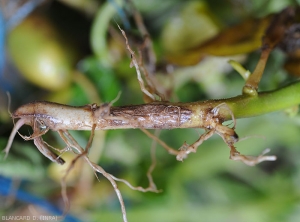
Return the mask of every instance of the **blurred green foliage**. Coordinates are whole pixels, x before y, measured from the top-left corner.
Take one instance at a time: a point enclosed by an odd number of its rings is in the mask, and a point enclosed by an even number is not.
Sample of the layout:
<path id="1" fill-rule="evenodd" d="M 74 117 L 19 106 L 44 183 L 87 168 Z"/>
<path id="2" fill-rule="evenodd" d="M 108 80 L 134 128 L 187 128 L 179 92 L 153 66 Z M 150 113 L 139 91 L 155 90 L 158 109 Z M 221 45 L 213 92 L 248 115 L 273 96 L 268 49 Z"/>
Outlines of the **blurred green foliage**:
<path id="1" fill-rule="evenodd" d="M 298 160 L 300 155 L 299 114 L 289 118 L 283 111 L 258 117 L 238 120 L 236 130 L 240 137 L 245 139 L 236 144 L 238 150 L 244 154 L 257 155 L 266 148 L 271 148 L 271 153 L 277 155 L 278 160 L 274 162 L 265 162 L 253 167 L 229 160 L 229 150 L 220 137 L 214 136 L 203 144 L 195 154 L 191 155 L 183 162 L 179 162 L 158 145 L 156 151 L 157 165 L 153 175 L 158 189 L 163 189 L 161 193 L 142 193 L 131 190 L 122 183 L 118 184 L 125 200 L 129 221 L 199 222 L 232 221 L 254 222 L 298 221 L 300 217 L 300 164 Z M 77 7 L 78 16 L 87 22 L 91 28 L 90 38 L 82 37 L 80 29 L 70 22 L 69 26 L 79 34 L 72 41 L 86 41 L 75 49 L 80 58 L 74 66 L 73 81 L 64 88 L 54 92 L 30 84 L 22 79 L 22 70 L 14 71 L 19 79 L 15 81 L 15 89 L 12 93 L 12 105 L 13 109 L 29 101 L 50 99 L 59 102 L 74 105 L 82 105 L 95 102 L 89 96 L 89 91 L 96 92 L 96 98 L 104 102 L 112 101 L 121 90 L 121 98 L 113 105 L 143 104 L 142 95 L 136 78 L 135 69 L 129 67 L 130 60 L 125 50 L 124 39 L 113 33 L 117 31 L 115 23 L 122 24 L 114 7 L 105 1 L 98 1 L 98 13 L 85 15 L 84 6 Z M 202 27 L 209 29 L 213 25 L 214 33 L 232 25 L 238 24 L 248 18 L 260 18 L 279 11 L 290 5 L 295 5 L 297 1 L 287 0 L 279 1 L 275 0 L 185 1 L 174 0 L 160 1 L 135 0 L 134 3 L 143 16 L 161 63 L 166 54 L 165 49 L 191 48 L 203 40 L 199 39 L 203 33 L 208 34 Z M 232 58 L 241 62 L 248 69 L 252 71 L 260 57 L 257 50 L 252 53 L 230 57 L 207 57 L 201 62 L 191 67 L 176 68 L 172 76 L 162 73 L 157 74 L 162 83 L 177 93 L 172 99 L 185 102 L 240 95 L 244 80 L 225 62 Z M 103 146 L 96 140 L 92 149 L 104 149 L 97 161 L 106 171 L 120 178 L 124 178 L 135 185 L 148 186 L 146 173 L 151 163 L 150 154 L 151 140 L 139 130 L 110 130 L 104 136 Z M 4 161 L 2 152 L 0 162 L 0 175 L 30 181 L 27 191 L 43 196 L 47 199 L 54 198 L 53 202 L 57 203 L 61 201 L 59 182 L 55 180 L 47 170 L 53 163 L 37 152 L 32 141 L 24 141 L 17 135 L 8 158 Z M 90 189 L 73 191 L 70 212 L 85 221 L 122 221 L 120 206 L 114 191 L 109 182 L 100 175 L 100 183 L 95 178 L 91 183 Z M 278 88 L 281 84 L 294 80 L 282 67 L 286 56 L 277 49 L 269 59 L 260 89 L 267 90 Z M 184 142 L 193 143 L 204 130 L 192 129 L 161 130 L 160 138 L 174 148 L 179 148 Z M 11 119 L 1 118 L 0 147 L 5 147 L 12 126 Z M 168 23 L 176 18 L 178 23 L 198 19 L 188 29 L 190 35 L 186 36 L 185 26 L 173 33 L 168 29 Z M 70 12 L 72 5 L 62 5 L 62 1 L 54 1 L 51 7 L 38 9 L 42 12 L 59 9 L 65 17 Z M 64 147 L 54 131 L 44 136 L 46 142 L 56 147 Z M 89 132 L 76 132 L 74 137 L 84 144 L 88 140 Z M 13 214 L 26 204 L 15 203 L 2 214 Z M 187 13 L 193 4 L 204 6 L 205 10 L 196 10 L 197 13 Z M 76 81 L 75 70 L 79 72 L 82 78 L 92 84 L 88 86 L 85 81 Z M 1 112 L 6 110 L 7 104 L 4 99 L 0 101 Z M 75 190 L 79 187 L 78 179 L 69 186 Z M 64 175 L 62 169 L 51 173 Z M 28 135 L 27 129 L 22 129 L 20 133 Z M 208 23 L 200 25 L 208 17 Z M 115 2 L 120 5 L 126 3 L 119 1 Z M 91 45 L 87 49 L 81 45 Z M 185 41 L 191 44 L 185 46 Z M 109 11 L 104 10 L 109 7 Z"/>

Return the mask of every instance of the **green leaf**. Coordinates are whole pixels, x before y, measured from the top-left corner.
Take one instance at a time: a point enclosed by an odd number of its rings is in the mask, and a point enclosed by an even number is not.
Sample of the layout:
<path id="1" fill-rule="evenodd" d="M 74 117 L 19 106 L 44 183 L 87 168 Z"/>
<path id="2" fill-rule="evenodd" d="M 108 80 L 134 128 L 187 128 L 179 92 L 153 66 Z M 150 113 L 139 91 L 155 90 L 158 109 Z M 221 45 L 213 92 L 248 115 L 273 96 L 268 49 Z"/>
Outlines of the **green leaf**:
<path id="1" fill-rule="evenodd" d="M 0 174 L 4 176 L 15 178 L 30 180 L 40 180 L 46 176 L 46 165 L 42 162 L 44 157 L 41 153 L 37 151 L 37 149 L 29 144 L 33 142 L 27 142 L 25 141 L 21 143 L 14 142 L 11 148 L 11 150 L 7 158 L 5 160 L 5 153 L 3 152 L 0 153 Z M 1 138 L 0 143 L 0 147 L 5 147 L 7 141 Z"/>

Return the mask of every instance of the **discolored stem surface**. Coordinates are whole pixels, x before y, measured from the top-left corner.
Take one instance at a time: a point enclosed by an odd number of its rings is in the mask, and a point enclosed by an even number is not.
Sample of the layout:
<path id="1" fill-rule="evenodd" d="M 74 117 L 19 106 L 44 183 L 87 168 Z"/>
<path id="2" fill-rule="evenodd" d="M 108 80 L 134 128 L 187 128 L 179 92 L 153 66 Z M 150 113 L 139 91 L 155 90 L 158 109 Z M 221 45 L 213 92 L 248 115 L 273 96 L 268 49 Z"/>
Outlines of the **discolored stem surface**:
<path id="1" fill-rule="evenodd" d="M 47 127 L 52 130 L 91 130 L 93 124 L 96 124 L 96 129 L 125 129 L 132 128 L 155 129 L 192 128 L 209 128 L 212 123 L 212 118 L 218 118 L 218 123 L 231 119 L 233 113 L 234 119 L 243 118 L 260 115 L 267 113 L 276 111 L 291 107 L 300 103 L 300 81 L 299 81 L 275 91 L 261 92 L 256 96 L 242 95 L 235 97 L 226 99 L 210 100 L 198 102 L 184 103 L 159 102 L 137 105 L 132 105 L 115 107 L 105 104 L 98 106 L 94 104 L 80 107 L 76 107 L 47 102 L 36 102 L 27 104 L 20 107 L 12 114 L 13 118 L 22 118 L 28 119 L 23 123 L 31 125 L 34 119 L 41 119 Z M 227 109 L 220 106 L 217 114 L 211 115 L 211 111 L 220 104 L 226 104 Z"/>
<path id="2" fill-rule="evenodd" d="M 277 90 L 266 92 L 262 92 L 255 96 L 241 95 L 236 97 L 225 99 L 211 100 L 189 103 L 170 103 L 162 102 L 131 106 L 115 107 L 111 107 L 111 116 L 122 116 L 127 118 L 125 119 L 134 119 L 138 120 L 136 124 L 130 126 L 122 125 L 116 125 L 115 128 L 158 128 L 162 129 L 177 128 L 184 128 L 205 127 L 205 120 L 209 121 L 206 114 L 219 104 L 226 103 L 236 119 L 256 116 L 272 112 L 288 108 L 295 105 L 300 104 L 300 80 L 294 83 Z M 231 119 L 230 110 L 220 108 L 218 118 L 222 121 Z"/>

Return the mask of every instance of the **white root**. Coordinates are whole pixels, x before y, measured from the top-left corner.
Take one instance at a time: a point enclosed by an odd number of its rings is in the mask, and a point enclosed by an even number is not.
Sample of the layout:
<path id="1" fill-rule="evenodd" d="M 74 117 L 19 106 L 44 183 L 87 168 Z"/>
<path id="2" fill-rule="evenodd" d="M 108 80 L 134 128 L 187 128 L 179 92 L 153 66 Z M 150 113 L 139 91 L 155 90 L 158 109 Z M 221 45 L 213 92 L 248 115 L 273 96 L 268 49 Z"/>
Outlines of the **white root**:
<path id="1" fill-rule="evenodd" d="M 234 125 L 232 129 L 235 129 L 236 125 L 236 120 L 232 111 L 229 106 L 225 103 L 222 103 L 220 104 L 213 108 L 214 109 L 210 112 L 212 112 L 214 116 L 217 116 L 221 108 L 223 108 L 227 110 L 231 116 L 232 122 L 233 120 Z"/>
<path id="2" fill-rule="evenodd" d="M 18 123 L 15 123 L 14 127 L 11 133 L 6 147 L 5 147 L 3 152 L 5 152 L 5 158 L 7 158 L 8 154 L 10 149 L 15 136 L 20 128 L 26 123 L 26 120 L 25 119 L 21 119 L 16 122 Z"/>
<path id="3" fill-rule="evenodd" d="M 256 156 L 242 155 L 237 152 L 235 153 L 230 153 L 230 158 L 231 160 L 240 161 L 246 164 L 246 165 L 253 166 L 257 165 L 259 163 L 266 161 L 274 161 L 278 158 L 277 157 L 273 155 L 271 156 L 263 156 L 267 153 L 270 152 L 270 149 L 266 149 L 258 156 Z"/>
<path id="4" fill-rule="evenodd" d="M 149 92 L 145 87 L 145 85 L 141 75 L 140 69 L 134 52 L 129 45 L 127 37 L 125 31 L 121 29 L 119 25 L 118 26 L 118 27 L 120 30 L 125 39 L 126 47 L 129 52 L 131 56 L 131 66 L 130 64 L 131 68 L 133 64 L 134 68 L 135 67 L 137 75 L 137 78 L 139 82 L 141 90 L 143 93 L 152 99 L 152 101 L 154 101 L 156 100 L 154 95 Z"/>
<path id="5" fill-rule="evenodd" d="M 145 129 L 141 128 L 140 130 L 144 132 L 147 136 L 156 141 L 170 154 L 173 155 L 178 155 L 179 151 L 174 149 L 169 146 L 164 142 L 154 135 Z"/>
<path id="6" fill-rule="evenodd" d="M 155 168 L 157 163 L 156 159 L 156 155 L 157 141 L 153 140 L 152 143 L 150 153 L 151 151 L 151 164 L 147 172 L 147 176 L 149 183 L 149 188 L 154 188 L 152 189 L 157 190 L 157 187 L 154 181 L 152 176 L 152 172 L 153 172 Z M 155 136 L 158 137 L 160 133 L 160 130 L 155 130 Z M 159 191 L 161 191 L 160 189 Z"/>
<path id="7" fill-rule="evenodd" d="M 45 134 L 49 131 L 50 128 L 48 126 L 47 127 L 43 121 L 36 118 L 34 118 L 33 125 L 33 133 L 29 136 L 24 136 L 19 133 L 18 133 L 23 139 L 27 141 L 28 140 L 32 140 L 41 136 Z"/>
<path id="8" fill-rule="evenodd" d="M 61 165 L 63 165 L 65 162 L 62 158 L 51 151 L 48 147 L 47 143 L 44 142 L 41 136 L 34 139 L 34 143 L 35 145 L 41 153 L 52 161 L 57 163 Z"/>
<path id="9" fill-rule="evenodd" d="M 87 156 L 85 156 L 85 159 L 88 163 L 94 170 L 95 171 L 100 173 L 106 178 L 109 180 L 113 187 L 119 200 L 120 206 L 121 204 L 121 209 L 123 217 L 123 221 L 125 222 L 129 221 L 127 219 L 125 206 L 122 195 L 112 175 L 106 172 L 103 168 L 96 164 L 91 162 Z"/>
<path id="10" fill-rule="evenodd" d="M 85 150 L 83 149 L 71 135 L 68 131 L 61 131 L 63 130 L 58 131 L 58 132 L 60 136 L 67 145 L 69 147 L 78 155 L 72 162 L 67 170 L 65 175 L 62 180 L 62 193 L 63 199 L 66 204 L 66 208 L 68 211 L 69 207 L 69 201 L 67 196 L 66 187 L 66 178 L 68 174 L 73 167 L 77 160 L 81 157 L 83 157 L 88 164 L 92 167 L 95 172 L 101 173 L 104 177 L 108 179 L 112 185 L 116 193 L 120 203 L 124 222 L 127 222 L 127 219 L 125 205 L 120 191 L 115 181 L 117 181 L 125 183 L 129 188 L 143 192 L 161 192 L 157 190 L 155 186 L 151 186 L 151 182 L 149 187 L 147 188 L 143 188 L 139 186 L 135 187 L 132 185 L 127 181 L 123 179 L 120 179 L 108 173 L 100 166 L 90 161 L 90 160 L 87 155 L 89 147 L 90 147 L 94 135 L 93 133 L 94 129 L 93 127 L 92 132 L 90 138 Z"/>
<path id="11" fill-rule="evenodd" d="M 197 149 L 203 142 L 211 137 L 215 132 L 216 131 L 212 130 L 201 135 L 198 140 L 191 145 L 189 145 L 185 143 L 183 145 L 179 150 L 180 150 L 176 158 L 179 161 L 183 161 L 183 159 L 187 158 L 188 154 L 192 153 L 196 153 Z"/>
<path id="12" fill-rule="evenodd" d="M 116 183 L 110 174 L 109 174 L 101 167 L 96 164 L 91 162 L 86 154 L 87 149 L 84 151 L 76 141 L 69 133 L 68 131 L 59 131 L 59 133 L 61 137 L 67 145 L 73 148 L 78 152 L 79 156 L 78 156 L 73 160 L 62 181 L 63 186 L 62 187 L 62 195 L 64 195 L 64 200 L 67 200 L 67 208 L 69 205 L 69 203 L 66 192 L 66 184 L 65 180 L 68 174 L 68 173 L 74 165 L 76 160 L 82 155 L 88 164 L 92 167 L 95 172 L 97 172 L 101 173 L 104 177 L 108 179 L 112 185 L 116 193 L 120 203 L 123 217 L 123 221 L 125 222 L 129 221 L 127 219 L 125 205 L 120 191 Z M 90 139 L 91 142 L 92 137 L 92 133 Z"/>

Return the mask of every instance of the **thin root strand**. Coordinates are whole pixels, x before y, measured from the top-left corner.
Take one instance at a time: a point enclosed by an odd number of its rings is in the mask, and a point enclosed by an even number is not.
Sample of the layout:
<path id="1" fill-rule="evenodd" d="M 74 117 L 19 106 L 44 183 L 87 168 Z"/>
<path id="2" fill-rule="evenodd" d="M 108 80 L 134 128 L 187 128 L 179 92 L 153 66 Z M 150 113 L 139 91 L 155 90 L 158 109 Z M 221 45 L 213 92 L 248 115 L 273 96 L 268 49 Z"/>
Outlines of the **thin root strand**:
<path id="1" fill-rule="evenodd" d="M 273 155 L 269 156 L 263 156 L 267 153 L 270 152 L 270 149 L 266 149 L 258 156 L 241 155 L 239 152 L 231 152 L 230 154 L 230 158 L 231 160 L 240 161 L 250 166 L 254 166 L 259 163 L 266 161 L 274 161 L 278 158 L 277 157 Z"/>

